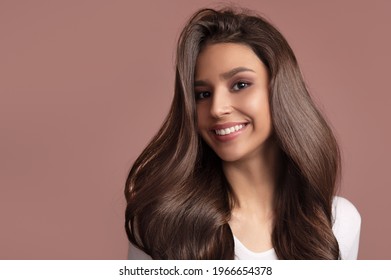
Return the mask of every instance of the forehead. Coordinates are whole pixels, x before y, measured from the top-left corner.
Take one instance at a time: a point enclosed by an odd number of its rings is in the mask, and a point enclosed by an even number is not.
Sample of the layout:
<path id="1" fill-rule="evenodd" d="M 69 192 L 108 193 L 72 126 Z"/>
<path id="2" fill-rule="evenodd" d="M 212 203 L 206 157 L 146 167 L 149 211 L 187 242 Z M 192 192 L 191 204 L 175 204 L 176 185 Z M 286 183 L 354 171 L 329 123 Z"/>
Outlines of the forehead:
<path id="1" fill-rule="evenodd" d="M 266 67 L 250 47 L 244 44 L 234 43 L 216 43 L 206 45 L 199 54 L 197 58 L 195 70 L 195 79 L 204 79 L 211 76 L 218 75 L 238 67 L 244 67 L 249 68 L 260 74 L 264 73 Z"/>

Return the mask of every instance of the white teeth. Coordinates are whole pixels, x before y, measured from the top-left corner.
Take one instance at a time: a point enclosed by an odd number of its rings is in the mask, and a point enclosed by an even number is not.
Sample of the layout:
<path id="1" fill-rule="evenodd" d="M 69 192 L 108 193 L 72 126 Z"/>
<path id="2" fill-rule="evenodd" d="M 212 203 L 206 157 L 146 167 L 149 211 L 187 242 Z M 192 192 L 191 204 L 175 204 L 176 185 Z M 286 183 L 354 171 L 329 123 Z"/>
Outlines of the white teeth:
<path id="1" fill-rule="evenodd" d="M 239 124 L 241 125 L 236 125 L 232 127 L 218 130 L 215 130 L 215 133 L 218 135 L 227 135 L 239 130 L 243 128 L 246 125 Z"/>

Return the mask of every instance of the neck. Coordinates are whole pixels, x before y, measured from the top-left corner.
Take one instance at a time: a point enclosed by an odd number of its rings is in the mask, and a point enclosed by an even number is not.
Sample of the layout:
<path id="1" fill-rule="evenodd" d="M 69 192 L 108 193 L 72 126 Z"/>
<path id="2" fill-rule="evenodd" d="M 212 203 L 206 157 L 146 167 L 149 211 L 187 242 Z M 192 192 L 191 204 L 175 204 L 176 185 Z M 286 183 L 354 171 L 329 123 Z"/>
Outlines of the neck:
<path id="1" fill-rule="evenodd" d="M 223 170 L 227 179 L 233 190 L 236 199 L 236 203 L 232 212 L 240 212 L 245 213 L 247 212 L 252 215 L 263 216 L 263 217 L 272 216 L 273 212 L 273 207 L 274 193 L 276 182 L 278 162 L 277 160 L 278 154 L 278 147 L 274 142 L 267 145 L 257 156 L 253 156 L 239 161 L 231 162 L 223 162 Z"/>

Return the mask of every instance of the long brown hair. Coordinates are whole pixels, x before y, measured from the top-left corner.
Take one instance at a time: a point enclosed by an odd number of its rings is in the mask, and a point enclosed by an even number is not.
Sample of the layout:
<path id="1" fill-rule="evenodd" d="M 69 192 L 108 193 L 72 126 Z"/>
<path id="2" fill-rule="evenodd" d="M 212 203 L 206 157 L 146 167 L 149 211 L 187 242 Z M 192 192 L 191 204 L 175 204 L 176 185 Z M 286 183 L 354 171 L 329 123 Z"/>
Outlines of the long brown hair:
<path id="1" fill-rule="evenodd" d="M 251 48 L 267 67 L 269 74 L 270 105 L 275 138 L 281 151 L 281 172 L 275 196 L 275 217 L 272 240 L 275 251 L 279 259 L 339 259 L 339 247 L 332 230 L 332 202 L 340 169 L 340 156 L 337 143 L 331 130 L 311 99 L 300 72 L 294 53 L 280 32 L 263 18 L 248 11 L 201 9 L 193 15 L 181 33 L 178 43 L 176 61 L 175 93 L 169 113 L 159 131 L 135 162 L 126 181 L 125 194 L 127 202 L 125 226 L 129 241 L 155 259 L 234 259 L 233 234 L 228 224 L 235 199 L 231 188 L 222 171 L 221 161 L 197 133 L 196 114 L 194 91 L 194 71 L 197 57 L 201 49 L 207 44 L 226 42 L 245 44 Z"/>

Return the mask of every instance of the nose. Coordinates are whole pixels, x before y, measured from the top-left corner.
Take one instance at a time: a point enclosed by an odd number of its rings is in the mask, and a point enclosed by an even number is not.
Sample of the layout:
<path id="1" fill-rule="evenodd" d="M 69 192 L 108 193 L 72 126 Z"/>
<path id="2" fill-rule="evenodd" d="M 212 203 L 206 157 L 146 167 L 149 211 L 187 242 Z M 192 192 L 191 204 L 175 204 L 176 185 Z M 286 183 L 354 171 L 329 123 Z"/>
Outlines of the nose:
<path id="1" fill-rule="evenodd" d="M 232 112 L 232 106 L 230 97 L 228 92 L 227 92 L 223 89 L 219 89 L 221 90 L 215 90 L 214 94 L 213 92 L 210 108 L 210 112 L 213 118 L 220 118 Z"/>

